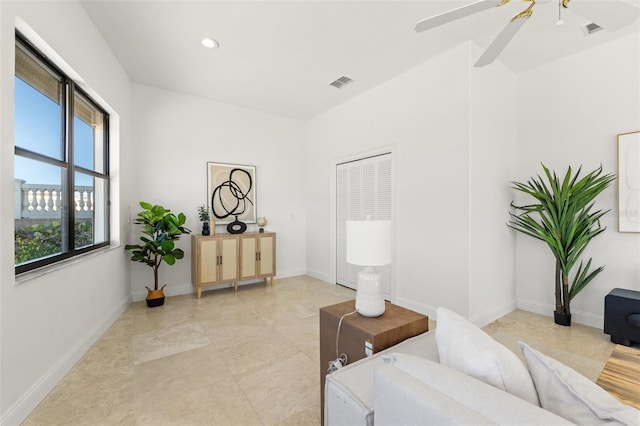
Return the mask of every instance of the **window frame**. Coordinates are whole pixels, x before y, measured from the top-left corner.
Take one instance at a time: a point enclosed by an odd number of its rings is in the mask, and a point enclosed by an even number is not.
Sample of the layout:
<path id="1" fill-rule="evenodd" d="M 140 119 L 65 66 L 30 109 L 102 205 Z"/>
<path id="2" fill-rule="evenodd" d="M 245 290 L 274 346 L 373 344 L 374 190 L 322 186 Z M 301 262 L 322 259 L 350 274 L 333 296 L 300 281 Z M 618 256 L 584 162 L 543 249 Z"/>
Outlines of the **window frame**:
<path id="1" fill-rule="evenodd" d="M 110 126 L 109 113 L 102 107 L 85 91 L 81 88 L 49 58 L 38 49 L 24 36 L 16 30 L 14 45 L 21 44 L 23 48 L 33 55 L 60 78 L 62 82 L 61 110 L 62 140 L 62 159 L 58 159 L 24 148 L 14 145 L 14 158 L 17 156 L 66 169 L 66 178 L 62 183 L 63 205 L 66 217 L 61 218 L 66 221 L 66 241 L 63 234 L 61 253 L 39 258 L 19 264 L 15 264 L 15 276 L 64 261 L 111 245 L 110 234 L 111 200 L 110 183 Z M 76 214 L 75 205 L 75 176 L 76 172 L 104 180 L 104 220 L 102 224 L 104 231 L 104 241 L 77 248 L 75 246 L 75 234 L 74 230 Z M 102 144 L 102 173 L 74 164 L 74 98 L 77 93 L 101 113 L 104 119 L 104 140 Z M 92 220 L 94 233 L 96 227 L 94 210 Z M 15 241 L 15 224 L 14 226 L 14 243 Z M 14 69 L 14 79 L 17 77 Z"/>

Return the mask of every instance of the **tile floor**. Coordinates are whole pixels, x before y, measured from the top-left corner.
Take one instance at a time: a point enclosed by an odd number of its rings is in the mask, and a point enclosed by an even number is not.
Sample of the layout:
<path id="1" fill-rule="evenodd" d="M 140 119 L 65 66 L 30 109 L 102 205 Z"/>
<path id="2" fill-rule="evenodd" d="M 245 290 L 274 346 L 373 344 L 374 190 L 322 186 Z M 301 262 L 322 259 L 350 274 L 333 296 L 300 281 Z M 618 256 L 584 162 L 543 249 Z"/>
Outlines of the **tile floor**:
<path id="1" fill-rule="evenodd" d="M 25 421 L 25 425 L 320 425 L 319 356 L 318 308 L 354 298 L 354 291 L 303 276 L 277 280 L 273 287 L 260 284 L 240 287 L 236 293 L 229 289 L 204 292 L 200 301 L 190 295 L 167 298 L 164 307 L 148 309 L 143 302 L 133 303 L 127 310 Z M 520 311 L 515 311 L 484 328 L 510 347 L 517 337 L 566 357 L 563 362 L 585 364 L 584 371 L 596 377 L 614 347 L 600 330 L 582 326 L 562 327 L 554 325 L 551 318 Z"/>

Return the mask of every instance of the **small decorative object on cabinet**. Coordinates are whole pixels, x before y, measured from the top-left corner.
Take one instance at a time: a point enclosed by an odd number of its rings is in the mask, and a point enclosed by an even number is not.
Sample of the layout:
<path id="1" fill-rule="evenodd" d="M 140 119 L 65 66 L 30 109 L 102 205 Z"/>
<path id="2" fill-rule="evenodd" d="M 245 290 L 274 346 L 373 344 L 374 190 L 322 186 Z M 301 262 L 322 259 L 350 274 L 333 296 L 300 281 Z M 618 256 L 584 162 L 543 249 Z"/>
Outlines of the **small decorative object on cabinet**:
<path id="1" fill-rule="evenodd" d="M 539 175 L 524 183 L 512 182 L 514 189 L 534 198 L 536 203 L 519 206 L 512 202 L 511 206 L 515 211 L 510 211 L 511 220 L 506 224 L 511 228 L 547 243 L 556 260 L 555 277 L 555 288 L 556 308 L 554 312 L 554 318 L 556 325 L 571 326 L 570 301 L 605 268 L 599 267 L 590 271 L 592 258 L 584 266 L 582 260 L 577 264 L 580 256 L 590 241 L 607 228 L 601 227 L 600 220 L 609 210 L 593 210 L 595 198 L 615 180 L 614 174 L 603 174 L 602 165 L 579 180 L 580 168 L 574 175 L 570 166 L 562 179 L 542 164 L 546 181 Z M 570 271 L 577 265 L 577 271 L 570 283 Z"/>
<path id="2" fill-rule="evenodd" d="M 264 228 L 268 223 L 268 219 L 265 217 L 260 217 L 257 219 L 257 223 L 259 227 L 259 233 L 263 233 L 264 232 Z"/>
<path id="3" fill-rule="evenodd" d="M 202 223 L 202 235 L 207 236 L 211 234 L 210 221 L 210 217 L 209 208 L 204 205 L 199 205 L 198 210 L 199 219 Z M 215 235 L 215 227 L 214 230 Z"/>
<path id="4" fill-rule="evenodd" d="M 245 232 L 247 228 L 247 226 L 245 223 L 238 220 L 238 216 L 236 216 L 234 221 L 228 224 L 227 227 L 227 231 L 231 234 L 241 234 Z"/>
<path id="5" fill-rule="evenodd" d="M 143 226 L 141 240 L 143 244 L 131 244 L 125 246 L 125 250 L 132 250 L 132 261 L 144 263 L 152 268 L 154 277 L 154 289 L 147 287 L 148 293 L 146 300 L 149 307 L 162 306 L 164 302 L 163 286 L 159 289 L 159 268 L 163 261 L 169 265 L 175 264 L 176 260 L 184 258 L 183 250 L 175 247 L 174 241 L 180 239 L 181 234 L 189 234 L 190 230 L 184 227 L 186 216 L 180 212 L 176 217 L 170 210 L 158 205 L 152 205 L 146 202 L 139 202 L 144 211 L 139 212 L 134 222 Z"/>
<path id="6" fill-rule="evenodd" d="M 263 278 L 266 285 L 266 278 L 270 278 L 273 286 L 273 279 L 276 273 L 275 264 L 275 233 L 247 233 L 242 235 L 228 234 L 210 236 L 192 235 L 192 281 L 197 297 L 201 297 L 202 287 L 219 285 L 227 283 L 234 283 L 235 290 L 239 281 Z"/>

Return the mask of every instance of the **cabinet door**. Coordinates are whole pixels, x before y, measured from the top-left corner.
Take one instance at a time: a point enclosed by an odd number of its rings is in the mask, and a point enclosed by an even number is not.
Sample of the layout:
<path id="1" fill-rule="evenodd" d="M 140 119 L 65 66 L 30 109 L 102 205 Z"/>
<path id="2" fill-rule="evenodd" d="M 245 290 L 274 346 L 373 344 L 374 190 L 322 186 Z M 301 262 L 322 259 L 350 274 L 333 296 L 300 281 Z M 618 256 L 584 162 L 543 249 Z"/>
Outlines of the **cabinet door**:
<path id="1" fill-rule="evenodd" d="M 198 279 L 198 283 L 216 283 L 218 280 L 218 251 L 217 240 L 213 238 L 200 238 L 197 243 L 198 247 L 197 259 L 199 272 Z"/>
<path id="2" fill-rule="evenodd" d="M 232 282 L 238 280 L 238 238 L 234 236 L 232 237 L 219 237 L 220 250 L 221 260 L 220 282 Z"/>
<path id="3" fill-rule="evenodd" d="M 255 236 L 242 236 L 240 239 L 240 280 L 245 280 L 255 278 L 258 276 L 257 254 L 258 250 L 258 238 Z"/>
<path id="4" fill-rule="evenodd" d="M 259 259 L 258 257 L 260 276 L 262 277 L 275 275 L 275 234 L 268 234 L 259 236 Z"/>

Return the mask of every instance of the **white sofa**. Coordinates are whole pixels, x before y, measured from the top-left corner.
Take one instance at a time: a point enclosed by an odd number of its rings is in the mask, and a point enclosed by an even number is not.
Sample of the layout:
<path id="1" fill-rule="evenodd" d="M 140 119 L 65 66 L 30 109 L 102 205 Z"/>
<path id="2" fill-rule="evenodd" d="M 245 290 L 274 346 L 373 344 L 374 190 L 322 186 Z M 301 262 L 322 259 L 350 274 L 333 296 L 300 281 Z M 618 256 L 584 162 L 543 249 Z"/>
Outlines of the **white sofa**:
<path id="1" fill-rule="evenodd" d="M 640 411 L 621 403 L 594 383 L 570 368 L 520 342 L 526 365 L 513 353 L 461 316 L 445 308 L 437 308 L 438 328 L 410 339 L 379 353 L 346 366 L 327 376 L 324 389 L 325 395 L 324 419 L 327 426 L 383 425 L 563 425 L 570 424 L 593 425 L 640 425 Z"/>
<path id="2" fill-rule="evenodd" d="M 565 419 L 521 399 L 450 368 L 439 364 L 439 355 L 434 331 L 430 331 L 400 343 L 384 351 L 346 366 L 326 377 L 324 417 L 326 426 L 369 425 L 381 425 L 408 425 L 423 424 L 450 425 L 519 424 L 540 425 L 573 424 Z M 429 384 L 391 364 L 382 357 L 393 354 L 408 354 L 432 361 Z"/>

